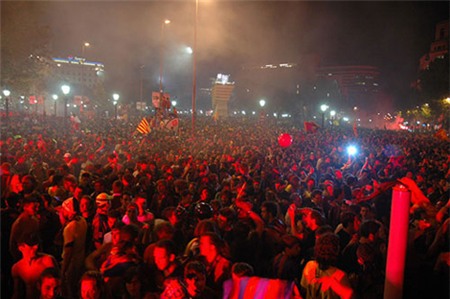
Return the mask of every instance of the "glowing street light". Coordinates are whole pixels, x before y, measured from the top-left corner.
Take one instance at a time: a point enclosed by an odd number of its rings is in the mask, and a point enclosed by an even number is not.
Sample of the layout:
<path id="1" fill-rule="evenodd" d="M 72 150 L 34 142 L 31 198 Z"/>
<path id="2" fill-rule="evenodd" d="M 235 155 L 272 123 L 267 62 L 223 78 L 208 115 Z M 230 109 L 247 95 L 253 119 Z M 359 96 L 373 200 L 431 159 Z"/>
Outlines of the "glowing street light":
<path id="1" fill-rule="evenodd" d="M 175 107 L 177 105 L 177 101 L 173 100 L 174 101 L 171 101 L 172 106 Z"/>
<path id="2" fill-rule="evenodd" d="M 264 99 L 261 99 L 259 102 L 260 107 L 263 108 L 265 106 L 266 102 Z"/>
<path id="3" fill-rule="evenodd" d="M 330 113 L 330 118 L 332 121 L 332 124 L 335 124 L 333 122 L 334 122 L 336 114 L 336 111 L 335 110 L 331 110 Z"/>
<path id="4" fill-rule="evenodd" d="M 9 97 L 11 93 L 8 89 L 4 89 L 3 92 L 4 97 L 5 95 L 5 105 L 6 117 L 6 121 L 9 121 Z"/>
<path id="5" fill-rule="evenodd" d="M 53 93 L 52 97 L 54 101 L 54 116 L 58 115 L 57 114 L 57 105 L 58 95 L 54 94 Z"/>
<path id="6" fill-rule="evenodd" d="M 120 97 L 119 94 L 115 93 L 113 95 L 113 102 L 115 114 L 115 119 L 117 119 L 117 107 L 118 101 Z"/>
<path id="7" fill-rule="evenodd" d="M 325 104 L 323 104 L 320 107 L 321 112 L 322 110 L 322 128 L 324 127 L 325 119 L 325 113 L 327 109 L 328 111 L 329 106 Z"/>
<path id="8" fill-rule="evenodd" d="M 67 96 L 70 92 L 70 86 L 65 84 L 61 86 L 61 89 L 64 95 L 64 117 L 66 120 L 67 116 L 67 110 L 68 98 Z"/>

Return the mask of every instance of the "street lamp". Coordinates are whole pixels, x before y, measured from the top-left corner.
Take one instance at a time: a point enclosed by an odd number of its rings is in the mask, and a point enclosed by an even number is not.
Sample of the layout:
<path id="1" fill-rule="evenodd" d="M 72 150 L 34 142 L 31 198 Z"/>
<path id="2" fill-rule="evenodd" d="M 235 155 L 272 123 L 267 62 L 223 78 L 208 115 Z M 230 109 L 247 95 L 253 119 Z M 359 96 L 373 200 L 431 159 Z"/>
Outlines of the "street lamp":
<path id="1" fill-rule="evenodd" d="M 90 47 L 90 43 L 88 42 L 84 42 L 82 46 L 82 58 L 84 58 L 84 53 L 86 48 L 89 47 Z"/>
<path id="2" fill-rule="evenodd" d="M 83 42 L 82 47 L 82 55 L 80 63 L 81 69 L 81 92 L 82 102 L 84 98 L 84 92 L 85 92 L 84 88 L 85 84 L 84 79 L 84 63 L 86 59 L 85 58 L 85 49 L 91 46 L 89 42 Z"/>
<path id="3" fill-rule="evenodd" d="M 8 89 L 4 89 L 3 92 L 4 97 L 5 95 L 5 103 L 6 117 L 6 121 L 9 121 L 9 101 L 10 91 Z"/>
<path id="4" fill-rule="evenodd" d="M 332 121 L 333 122 L 334 122 L 336 114 L 336 111 L 335 110 L 331 110 L 330 113 L 330 117 Z"/>
<path id="5" fill-rule="evenodd" d="M 68 99 L 67 95 L 70 93 L 70 89 L 71 89 L 69 85 L 63 85 L 62 84 L 61 89 L 64 95 L 64 118 L 66 121 L 67 115 L 67 109 Z"/>
<path id="6" fill-rule="evenodd" d="M 261 99 L 259 102 L 260 107 L 263 108 L 265 106 L 266 102 L 264 99 Z"/>
<path id="7" fill-rule="evenodd" d="M 163 91 L 162 82 L 163 74 L 164 48 L 165 44 L 164 46 L 165 41 L 164 30 L 165 25 L 171 24 L 170 23 L 171 21 L 167 19 L 161 23 L 161 40 L 160 59 L 160 70 L 159 83 L 160 91 L 161 95 Z"/>
<path id="8" fill-rule="evenodd" d="M 53 93 L 52 97 L 54 101 L 54 116 L 58 115 L 57 114 L 57 105 L 58 95 L 54 94 Z"/>
<path id="9" fill-rule="evenodd" d="M 118 101 L 120 97 L 119 94 L 115 93 L 113 95 L 113 102 L 115 114 L 115 121 L 117 118 L 117 107 Z"/>
<path id="10" fill-rule="evenodd" d="M 192 94 L 192 133 L 195 134 L 195 127 L 196 107 L 196 79 L 197 75 L 196 73 L 197 55 L 197 38 L 198 16 L 198 0 L 196 0 L 195 9 L 195 14 L 194 33 L 193 54 L 193 73 Z"/>
<path id="11" fill-rule="evenodd" d="M 172 106 L 175 107 L 177 105 L 177 101 L 173 100 L 174 101 L 171 101 Z"/>
<path id="12" fill-rule="evenodd" d="M 322 112 L 322 128 L 324 127 L 325 119 L 325 114 L 326 110 L 330 107 L 328 105 L 324 104 L 323 103 L 320 107 L 320 108 Z"/>

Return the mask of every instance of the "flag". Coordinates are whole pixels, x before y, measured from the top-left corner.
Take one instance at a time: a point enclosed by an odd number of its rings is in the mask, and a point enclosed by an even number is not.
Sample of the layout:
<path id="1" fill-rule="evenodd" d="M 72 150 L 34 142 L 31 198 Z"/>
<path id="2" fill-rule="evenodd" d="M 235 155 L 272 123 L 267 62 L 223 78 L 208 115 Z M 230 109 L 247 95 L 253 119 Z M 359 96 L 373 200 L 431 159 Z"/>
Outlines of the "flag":
<path id="1" fill-rule="evenodd" d="M 141 121 L 137 127 L 137 131 L 143 134 L 147 134 L 151 132 L 151 130 L 150 125 L 145 117 L 141 120 Z"/>
<path id="2" fill-rule="evenodd" d="M 310 133 L 314 133 L 318 130 L 319 126 L 320 125 L 318 125 L 314 122 L 310 121 L 312 122 L 305 121 L 304 124 L 304 128 L 305 132 Z"/>
<path id="3" fill-rule="evenodd" d="M 235 280 L 231 279 L 224 282 L 224 294 L 223 298 L 241 299 L 248 298 L 259 298 L 263 299 L 268 298 L 277 298 L 282 299 L 293 298 L 293 294 L 298 292 L 294 282 L 285 280 L 256 277 L 243 277 Z"/>
<path id="4" fill-rule="evenodd" d="M 175 118 L 170 120 L 165 124 L 165 128 L 171 130 L 177 130 L 178 128 L 179 122 L 178 118 Z"/>
<path id="5" fill-rule="evenodd" d="M 356 137 L 358 137 L 357 125 L 356 120 L 353 125 L 353 130 L 355 138 Z"/>
<path id="6" fill-rule="evenodd" d="M 449 139 L 447 135 L 447 133 L 445 129 L 442 128 L 437 131 L 435 131 L 437 132 L 433 135 L 437 138 L 443 141 L 448 141 Z"/>
<path id="7" fill-rule="evenodd" d="M 37 101 L 36 96 L 29 96 L 29 104 L 32 105 L 37 104 Z"/>

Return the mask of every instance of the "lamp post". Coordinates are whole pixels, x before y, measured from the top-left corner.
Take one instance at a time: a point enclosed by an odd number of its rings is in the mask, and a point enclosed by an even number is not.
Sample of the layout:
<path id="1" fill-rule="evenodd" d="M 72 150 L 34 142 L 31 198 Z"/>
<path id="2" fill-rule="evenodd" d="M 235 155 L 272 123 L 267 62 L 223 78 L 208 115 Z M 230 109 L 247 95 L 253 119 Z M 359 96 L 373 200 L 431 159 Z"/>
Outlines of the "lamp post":
<path id="1" fill-rule="evenodd" d="M 9 101 L 10 91 L 8 89 L 4 89 L 3 92 L 4 97 L 5 95 L 5 105 L 6 117 L 6 121 L 9 121 Z"/>
<path id="2" fill-rule="evenodd" d="M 84 88 L 85 84 L 84 79 L 84 64 L 85 60 L 86 60 L 84 56 L 85 54 L 85 49 L 91 46 L 89 42 L 83 42 L 82 47 L 82 55 L 80 63 L 81 67 L 81 99 L 83 103 L 84 101 L 84 95 L 85 91 Z"/>
<path id="3" fill-rule="evenodd" d="M 146 65 L 141 65 L 140 68 L 140 96 L 139 101 L 142 102 L 143 102 L 143 74 L 145 66 Z"/>
<path id="4" fill-rule="evenodd" d="M 195 5 L 195 16 L 194 33 L 193 54 L 193 74 L 192 95 L 192 132 L 194 135 L 195 131 L 195 127 L 196 107 L 196 75 L 197 53 L 197 36 L 198 14 L 198 0 L 196 0 Z"/>
<path id="5" fill-rule="evenodd" d="M 115 120 L 117 120 L 117 107 L 118 101 L 120 97 L 119 94 L 115 93 L 113 95 L 113 101 L 115 116 Z"/>
<path id="6" fill-rule="evenodd" d="M 265 117 L 264 106 L 265 108 L 266 102 L 264 99 L 260 99 L 259 101 L 259 105 L 261 109 L 260 112 L 259 116 L 259 120 L 262 121 Z"/>
<path id="7" fill-rule="evenodd" d="M 54 116 L 57 116 L 57 105 L 58 95 L 54 94 L 53 93 L 52 97 L 54 101 Z"/>
<path id="8" fill-rule="evenodd" d="M 69 85 L 63 85 L 62 84 L 61 89 L 64 95 L 64 115 L 65 123 L 67 118 L 67 114 L 68 96 L 66 96 L 70 93 L 70 89 L 71 89 Z"/>
<path id="9" fill-rule="evenodd" d="M 164 60 L 164 54 L 165 42 L 164 29 L 165 25 L 171 24 L 170 23 L 171 21 L 167 19 L 165 19 L 161 24 L 161 37 L 160 62 L 160 66 L 159 85 L 161 95 L 163 93 L 162 80 L 163 76 Z"/>
<path id="10" fill-rule="evenodd" d="M 330 107 L 328 105 L 324 104 L 323 103 L 320 107 L 320 108 L 322 112 L 322 128 L 324 128 L 325 120 L 325 114 L 326 110 Z"/>
<path id="11" fill-rule="evenodd" d="M 331 110 L 330 113 L 330 120 L 331 118 L 333 125 L 335 120 L 336 115 L 336 111 L 335 110 Z"/>

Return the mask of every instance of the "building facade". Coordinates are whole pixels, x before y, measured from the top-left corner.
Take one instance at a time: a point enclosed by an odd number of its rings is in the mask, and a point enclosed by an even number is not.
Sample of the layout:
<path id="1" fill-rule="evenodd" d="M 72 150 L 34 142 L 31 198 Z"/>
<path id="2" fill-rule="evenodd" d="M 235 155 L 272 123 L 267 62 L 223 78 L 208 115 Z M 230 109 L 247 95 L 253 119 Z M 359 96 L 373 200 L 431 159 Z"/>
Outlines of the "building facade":
<path id="1" fill-rule="evenodd" d="M 104 78 L 104 70 L 105 68 L 103 63 L 97 62 L 89 61 L 84 58 L 71 56 L 67 58 L 53 58 L 54 63 L 56 64 L 56 75 L 63 80 L 70 84 L 75 86 L 84 87 L 92 89 L 99 84 L 103 84 Z M 80 93 L 81 96 L 81 90 Z"/>
<path id="2" fill-rule="evenodd" d="M 420 58 L 419 65 L 419 71 L 428 70 L 430 63 L 434 62 L 437 59 L 444 59 L 445 54 L 448 54 L 449 46 L 449 20 L 444 21 L 440 22 L 436 25 L 435 34 L 435 40 L 431 43 L 430 47 L 429 52 L 425 54 Z"/>

